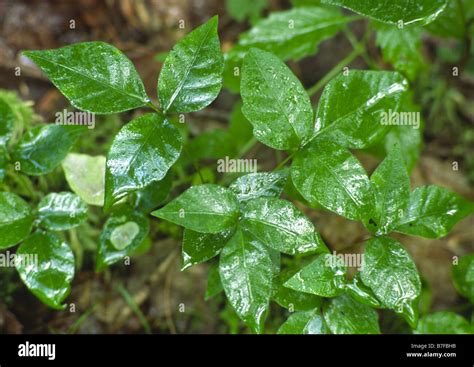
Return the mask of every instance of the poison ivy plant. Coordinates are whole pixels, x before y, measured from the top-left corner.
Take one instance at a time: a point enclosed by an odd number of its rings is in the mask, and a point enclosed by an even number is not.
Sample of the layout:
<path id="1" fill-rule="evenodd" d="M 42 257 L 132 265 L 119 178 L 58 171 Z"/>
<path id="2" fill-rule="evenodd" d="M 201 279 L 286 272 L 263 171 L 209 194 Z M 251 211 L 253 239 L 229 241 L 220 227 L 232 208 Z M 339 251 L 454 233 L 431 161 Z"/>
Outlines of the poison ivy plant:
<path id="1" fill-rule="evenodd" d="M 183 226 L 182 270 L 210 261 L 206 300 L 223 292 L 231 308 L 226 317 L 235 324 L 238 316 L 253 333 L 264 333 L 266 320 L 275 303 L 290 312 L 288 318 L 277 331 L 281 334 L 380 334 L 378 312 L 398 314 L 415 333 L 448 332 L 472 333 L 472 326 L 459 315 L 448 312 L 418 316 L 423 285 L 414 260 L 393 232 L 430 238 L 445 237 L 455 224 L 474 212 L 474 203 L 447 189 L 432 185 L 411 189 L 409 174 L 417 162 L 421 146 L 420 119 L 416 127 L 386 121 L 394 113 L 421 112 L 413 102 L 413 84 L 424 67 L 420 37 L 422 30 L 439 27 L 439 18 L 455 16 L 457 10 L 443 0 L 427 1 L 391 0 L 378 3 L 344 0 L 303 1 L 297 1 L 296 8 L 268 15 L 240 36 L 236 45 L 222 56 L 216 16 L 183 37 L 166 56 L 157 83 L 157 104 L 149 97 L 131 60 L 113 46 L 102 42 L 85 42 L 53 50 L 24 52 L 76 108 L 98 114 L 111 114 L 146 107 L 152 112 L 135 111 L 130 121 L 119 129 L 106 156 L 70 153 L 86 127 L 42 124 L 32 128 L 21 122 L 23 114 L 9 99 L 0 97 L 0 177 L 15 178 L 18 186 L 25 186 L 22 175 L 40 176 L 54 171 L 60 164 L 72 192 L 57 192 L 34 195 L 10 193 L 7 184 L 0 194 L 0 249 L 16 248 L 21 260 L 16 266 L 22 281 L 41 301 L 52 308 L 62 309 L 71 287 L 75 266 L 74 254 L 66 241 L 88 220 L 88 205 L 103 207 L 106 216 L 96 249 L 95 268 L 99 272 L 114 264 L 127 263 L 133 255 L 150 245 L 149 233 L 164 231 L 178 237 Z M 355 274 L 319 232 L 319 223 L 306 207 L 330 211 L 347 219 L 361 222 L 369 232 L 360 247 L 365 259 Z M 286 62 L 315 54 L 319 43 L 338 34 L 342 30 L 355 50 L 315 85 L 307 90 Z M 200 167 L 201 161 L 226 157 L 243 157 L 257 141 L 274 150 L 279 164 L 271 171 L 232 176 L 214 174 L 215 166 Z M 204 109 L 218 97 L 225 79 L 226 86 L 241 96 L 234 103 L 228 129 L 210 129 L 195 137 L 197 129 L 180 124 L 186 121 L 183 114 Z M 474 262 L 470 253 L 453 266 L 453 281 L 460 294 L 473 302 Z M 374 62 L 365 49 L 373 34 L 384 59 L 395 71 L 349 69 L 349 63 L 361 54 L 369 66 Z M 383 158 L 370 176 L 358 157 L 361 148 Z M 356 40 L 348 23 L 370 17 L 365 38 Z M 255 18 L 264 2 L 258 1 L 238 16 Z M 444 34 L 462 38 L 461 32 L 439 30 Z M 352 10 L 359 15 L 349 16 L 337 6 Z M 34 266 L 28 266 L 29 255 L 33 255 Z M 313 98 L 322 90 L 316 106 Z"/>

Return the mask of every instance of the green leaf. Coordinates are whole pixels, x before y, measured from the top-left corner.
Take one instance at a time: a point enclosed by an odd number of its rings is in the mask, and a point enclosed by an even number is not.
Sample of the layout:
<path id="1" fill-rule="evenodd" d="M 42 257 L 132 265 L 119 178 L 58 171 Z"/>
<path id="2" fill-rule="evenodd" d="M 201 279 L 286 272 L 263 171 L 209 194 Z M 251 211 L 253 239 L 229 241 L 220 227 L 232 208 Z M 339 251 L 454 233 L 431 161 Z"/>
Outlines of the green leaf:
<path id="1" fill-rule="evenodd" d="M 242 69 L 242 75 L 241 94 L 243 102 L 242 112 L 254 127 L 253 134 L 261 142 L 275 149 L 283 150 L 300 147 L 312 137 L 314 127 L 312 106 L 309 97 L 300 82 L 286 65 L 275 56 L 268 52 L 257 49 L 251 49 L 245 56 Z"/>
<path id="2" fill-rule="evenodd" d="M 327 209 L 352 220 L 359 220 L 367 218 L 370 214 L 366 208 L 374 202 L 370 182 L 364 169 L 360 163 L 347 149 L 343 148 L 332 142 L 315 139 L 311 144 L 297 154 L 292 165 L 291 174 L 294 186 L 309 203 L 317 202 Z"/>
<path id="3" fill-rule="evenodd" d="M 278 330 L 277 334 L 328 334 L 329 332 L 322 316 L 313 310 L 314 311 L 298 312 L 291 314 L 289 318 L 281 326 Z"/>
<path id="4" fill-rule="evenodd" d="M 8 143 L 13 136 L 13 132 L 15 120 L 15 116 L 14 113 L 8 104 L 2 99 L 0 99 L 0 148 L 6 149 Z"/>
<path id="5" fill-rule="evenodd" d="M 303 268 L 285 283 L 284 286 L 302 292 L 309 293 L 324 297 L 334 297 L 342 293 L 342 291 L 346 282 L 346 269 L 340 258 L 331 254 L 322 254 L 316 258 L 313 262 Z"/>
<path id="6" fill-rule="evenodd" d="M 346 284 L 344 289 L 348 295 L 349 295 L 355 300 L 361 303 L 371 307 L 377 308 L 381 308 L 383 307 L 379 300 L 376 297 L 372 290 L 363 283 L 360 277 L 360 272 L 358 272 L 350 282 Z"/>
<path id="7" fill-rule="evenodd" d="M 334 36 L 339 30 L 343 29 L 350 18 L 343 16 L 338 9 L 320 6 L 308 6 L 280 12 L 272 12 L 268 18 L 262 20 L 249 31 L 240 36 L 239 45 L 247 49 L 254 47 L 272 52 L 282 60 L 298 60 L 305 56 L 315 54 L 319 43 Z"/>
<path id="8" fill-rule="evenodd" d="M 281 170 L 274 172 L 267 172 L 251 173 L 237 178 L 229 187 L 235 194 L 240 202 L 247 202 L 247 201 L 262 197 L 278 197 L 282 192 L 288 176 L 288 170 Z"/>
<path id="9" fill-rule="evenodd" d="M 427 24 L 433 21 L 444 9 L 446 4 L 446 0 L 419 0 L 415 1 L 409 0 L 392 0 L 380 2 L 376 4 L 370 1 L 350 0 L 321 0 L 322 3 L 327 4 L 341 6 L 363 15 L 385 23 L 398 24 L 408 25 L 415 23 Z"/>
<path id="10" fill-rule="evenodd" d="M 317 136 L 336 142 L 343 146 L 358 149 L 366 148 L 381 139 L 390 129 L 388 117 L 391 111 L 398 111 L 401 98 L 408 88 L 408 82 L 397 72 L 377 71 L 351 70 L 347 75 L 341 74 L 330 81 L 324 89 L 320 99 L 316 117 Z"/>
<path id="11" fill-rule="evenodd" d="M 162 180 L 158 181 L 154 181 L 144 188 L 134 192 L 131 199 L 134 207 L 141 212 L 148 213 L 159 206 L 162 202 L 163 203 L 168 196 L 171 190 L 172 184 L 172 177 L 169 171 L 168 173 Z"/>
<path id="12" fill-rule="evenodd" d="M 226 9 L 230 16 L 234 19 L 240 22 L 244 21 L 246 18 L 250 18 L 251 21 L 255 21 L 259 18 L 262 11 L 268 4 L 268 0 L 226 0 Z"/>
<path id="13" fill-rule="evenodd" d="M 218 261 L 213 263 L 210 267 L 208 271 L 208 278 L 207 287 L 205 295 L 205 299 L 206 301 L 212 298 L 224 290 L 220 279 L 219 268 L 219 263 Z"/>
<path id="14" fill-rule="evenodd" d="M 55 231 L 61 231 L 75 228 L 87 220 L 88 212 L 88 208 L 85 202 L 78 196 L 69 192 L 64 192 L 60 193 L 50 193 L 41 200 L 38 206 L 38 217 L 41 226 L 47 229 Z"/>
<path id="15" fill-rule="evenodd" d="M 99 114 L 117 113 L 144 106 L 149 100 L 146 94 L 144 86 L 133 64 L 122 52 L 111 45 L 101 42 L 84 42 L 56 49 L 43 51 L 25 51 L 24 54 L 39 66 L 53 83 L 70 102 L 75 108 Z"/>
<path id="16" fill-rule="evenodd" d="M 375 295 L 382 303 L 386 307 L 394 310 L 402 315 L 409 323 L 412 327 L 416 326 L 418 315 L 418 299 L 421 293 L 421 281 L 415 264 L 408 253 L 399 242 L 392 238 L 388 237 L 378 237 L 367 241 L 364 262 L 361 272 L 361 278 L 364 283 L 371 288 Z"/>
<path id="17" fill-rule="evenodd" d="M 461 39 L 466 35 L 466 23 L 470 16 L 474 16 L 474 6 L 471 0 L 448 0 L 445 10 L 439 15 L 435 21 L 426 26 L 430 33 L 443 37 L 453 37 Z M 469 10 L 471 10 L 471 14 L 469 14 Z"/>
<path id="18" fill-rule="evenodd" d="M 61 310 L 67 307 L 61 303 L 69 295 L 71 287 L 71 282 L 74 276 L 74 255 L 68 244 L 62 241 L 61 237 L 54 233 L 41 231 L 36 232 L 26 239 L 19 247 L 16 253 L 18 260 L 16 267 L 21 278 L 30 291 L 44 303 L 50 307 Z"/>
<path id="19" fill-rule="evenodd" d="M 453 264 L 452 271 L 452 275 L 454 284 L 459 293 L 468 299 L 474 304 L 474 252 L 473 254 L 469 254 L 459 258 L 459 263 Z"/>
<path id="20" fill-rule="evenodd" d="M 473 334 L 474 332 L 473 328 L 465 318 L 453 312 L 445 311 L 437 312 L 426 316 L 420 319 L 418 326 L 414 332 L 414 334 Z"/>
<path id="21" fill-rule="evenodd" d="M 232 227 L 236 224 L 239 213 L 239 204 L 235 195 L 228 189 L 212 184 L 205 184 L 207 185 L 193 186 L 162 208 L 151 213 L 154 216 L 171 222 L 195 231 L 205 233 L 217 233 Z"/>
<path id="22" fill-rule="evenodd" d="M 158 83 L 158 95 L 161 106 L 164 112 L 190 112 L 203 109 L 216 99 L 222 86 L 223 57 L 217 32 L 218 20 L 216 15 L 207 22 L 190 33 L 174 46 L 173 50 L 168 55 L 162 68 Z"/>
<path id="23" fill-rule="evenodd" d="M 66 179 L 72 191 L 88 204 L 98 206 L 103 206 L 104 202 L 105 176 L 105 172 L 106 158 L 103 156 L 90 156 L 85 154 L 69 153 L 61 164 L 64 171 Z"/>
<path id="24" fill-rule="evenodd" d="M 264 322 L 266 317 L 272 290 L 273 264 L 270 254 L 266 247 L 259 242 L 249 238 L 239 227 L 230 241 L 226 244 L 221 253 L 219 266 L 220 272 L 220 278 L 227 297 L 229 301 L 239 316 L 254 332 L 259 333 L 263 332 Z"/>
<path id="25" fill-rule="evenodd" d="M 293 290 L 284 286 L 284 283 L 293 276 L 295 272 L 282 271 L 274 280 L 273 285 L 273 294 L 272 299 L 282 307 L 289 309 L 290 312 L 297 311 L 306 311 L 314 309 L 321 306 L 321 298 L 315 295 Z"/>
<path id="26" fill-rule="evenodd" d="M 422 29 L 418 27 L 407 27 L 399 28 L 398 26 L 379 23 L 375 23 L 376 35 L 376 44 L 382 49 L 382 53 L 385 61 L 393 65 L 395 69 L 403 74 L 410 80 L 414 80 L 423 66 L 424 62 L 421 50 L 421 37 Z"/>
<path id="27" fill-rule="evenodd" d="M 447 189 L 432 185 L 416 188 L 411 194 L 407 210 L 405 216 L 399 220 L 394 230 L 406 234 L 420 236 L 430 238 L 439 238 L 447 235 L 455 224 L 470 214 L 474 212 L 474 203 L 468 201 L 457 194 Z"/>
<path id="28" fill-rule="evenodd" d="M 113 213 L 106 222 L 100 236 L 99 244 L 96 261 L 96 271 L 101 271 L 110 265 L 115 263 L 132 254 L 142 243 L 148 234 L 149 230 L 149 220 L 145 215 L 130 208 L 126 207 L 121 207 L 118 211 Z"/>
<path id="29" fill-rule="evenodd" d="M 33 215 L 31 209 L 25 201 L 14 193 L 6 192 L 0 192 L 0 249 L 5 249 L 14 246 L 28 236 L 31 230 L 33 221 Z"/>
<path id="30" fill-rule="evenodd" d="M 157 114 L 151 113 L 136 118 L 123 127 L 115 137 L 107 157 L 105 180 L 105 205 L 106 209 L 129 193 L 145 188 L 153 182 L 162 180 L 170 168 L 179 157 L 182 147 L 182 137 L 177 128 L 161 116 Z"/>
<path id="31" fill-rule="evenodd" d="M 410 180 L 402 155 L 400 148 L 395 147 L 377 168 L 370 178 L 374 192 L 375 198 L 375 218 L 374 218 L 377 235 L 385 234 L 391 231 L 393 227 L 404 214 L 408 204 L 410 193 Z"/>
<path id="32" fill-rule="evenodd" d="M 342 295 L 332 299 L 326 304 L 323 310 L 323 315 L 327 326 L 333 334 L 380 334 L 377 312 L 371 308 L 356 301 L 346 295 Z"/>
<path id="33" fill-rule="evenodd" d="M 12 153 L 12 161 L 20 162 L 20 170 L 24 173 L 35 176 L 43 175 L 51 172 L 58 166 L 78 139 L 81 133 L 87 128 L 83 126 L 45 125 L 35 127 L 26 133 L 15 147 Z"/>
<path id="34" fill-rule="evenodd" d="M 184 270 L 192 266 L 209 260 L 218 255 L 224 246 L 232 236 L 235 230 L 231 229 L 227 229 L 219 233 L 200 233 L 185 228 L 183 236 L 183 244 L 182 248 L 183 264 L 181 270 Z"/>
<path id="35" fill-rule="evenodd" d="M 244 206 L 241 221 L 241 229 L 250 233 L 257 239 L 269 247 L 287 254 L 293 255 L 314 252 L 322 252 L 327 251 L 326 247 L 310 220 L 302 213 L 291 202 L 277 198 L 264 197 L 251 200 Z"/>

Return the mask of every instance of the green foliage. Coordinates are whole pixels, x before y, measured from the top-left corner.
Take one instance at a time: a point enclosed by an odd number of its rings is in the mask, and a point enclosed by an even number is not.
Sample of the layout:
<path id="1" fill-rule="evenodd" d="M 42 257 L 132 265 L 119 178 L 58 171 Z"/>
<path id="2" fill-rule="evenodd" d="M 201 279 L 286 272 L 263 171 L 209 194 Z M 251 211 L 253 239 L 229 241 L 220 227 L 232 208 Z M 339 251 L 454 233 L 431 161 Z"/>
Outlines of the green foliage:
<path id="1" fill-rule="evenodd" d="M 354 58 L 345 60 L 307 92 L 286 62 L 314 54 L 319 44 L 343 30 L 351 41 L 348 23 L 364 17 L 343 15 L 340 8 L 300 0 L 294 9 L 271 14 L 241 35 L 236 46 L 224 58 L 220 48 L 217 16 L 189 33 L 167 54 L 157 84 L 159 105 L 152 103 L 132 62 L 116 48 L 103 42 L 80 43 L 55 50 L 25 52 L 76 108 L 99 114 L 110 114 L 145 107 L 153 112 L 137 115 L 117 132 L 106 157 L 69 153 L 86 128 L 43 124 L 30 129 L 31 111 L 21 108 L 13 98 L 0 95 L 0 176 L 18 181 L 50 173 L 61 164 L 71 191 L 19 197 L 6 185 L 0 196 L 0 250 L 22 243 L 17 250 L 19 256 L 37 255 L 38 266 L 32 267 L 22 261 L 16 267 L 24 283 L 44 304 L 62 310 L 74 275 L 74 253 L 58 231 L 69 231 L 85 222 L 93 213 L 87 205 L 102 206 L 106 215 L 96 251 L 96 272 L 127 259 L 148 246 L 150 228 L 177 237 L 183 231 L 182 270 L 211 260 L 206 298 L 212 298 L 223 291 L 230 307 L 222 311 L 233 331 L 238 330 L 237 316 L 255 333 L 263 333 L 272 301 L 291 313 L 278 330 L 279 334 L 379 334 L 378 309 L 400 315 L 415 333 L 472 332 L 472 327 L 462 316 L 447 312 L 426 315 L 424 308 L 418 321 L 422 284 L 415 264 L 402 243 L 389 236 L 393 232 L 432 238 L 444 237 L 463 218 L 474 212 L 474 204 L 447 189 L 436 186 L 419 187 L 411 192 L 409 173 L 419 157 L 422 136 L 418 127 L 384 124 L 383 113 L 421 111 L 413 102 L 413 83 L 423 68 L 419 25 L 445 36 L 464 37 L 455 29 L 439 29 L 440 21 L 460 13 L 450 2 L 444 13 L 445 0 L 427 1 L 392 0 L 379 7 L 367 2 L 347 0 L 322 0 L 323 4 L 338 5 L 373 19 L 365 38 L 353 44 L 355 56 L 371 57 L 363 50 L 373 31 L 385 61 L 392 64 L 396 71 L 343 69 Z M 362 223 L 371 233 L 362 245 L 365 261 L 355 276 L 336 254 L 330 254 L 304 204 Z M 227 130 L 213 129 L 191 139 L 197 129 L 182 127 L 183 119 L 172 114 L 198 111 L 210 105 L 219 95 L 225 77 L 226 87 L 239 92 L 243 103 L 236 99 Z M 211 166 L 199 167 L 200 160 L 244 156 L 256 140 L 275 150 L 279 161 L 273 171 L 218 177 Z M 474 260 L 470 253 L 453 266 L 453 281 L 460 294 L 473 302 Z M 384 157 L 370 178 L 354 151 L 362 149 Z M 233 13 L 237 20 L 256 19 L 266 1 L 254 1 Z M 311 97 L 324 87 L 314 110 Z M 24 199 L 31 200 L 37 208 L 34 212 Z M 227 1 L 227 7 L 235 9 L 236 1 Z M 157 226 L 150 226 L 149 213 L 153 218 Z"/>

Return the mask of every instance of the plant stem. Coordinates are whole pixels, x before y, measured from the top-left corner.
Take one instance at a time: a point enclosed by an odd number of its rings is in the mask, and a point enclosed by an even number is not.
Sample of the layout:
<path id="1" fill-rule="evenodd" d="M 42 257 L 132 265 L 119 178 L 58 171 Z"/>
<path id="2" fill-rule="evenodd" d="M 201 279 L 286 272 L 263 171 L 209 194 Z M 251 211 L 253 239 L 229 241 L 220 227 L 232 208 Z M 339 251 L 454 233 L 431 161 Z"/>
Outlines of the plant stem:
<path id="1" fill-rule="evenodd" d="M 163 115 L 162 111 L 154 104 L 150 101 L 145 105 L 152 109 L 156 112 L 161 115 Z"/>
<path id="2" fill-rule="evenodd" d="M 308 89 L 307 92 L 311 97 L 318 92 L 325 84 L 339 73 L 342 69 L 344 67 L 355 59 L 364 52 L 364 48 L 362 44 L 358 43 L 352 52 L 349 54 L 335 66 L 321 79 L 313 86 Z"/>

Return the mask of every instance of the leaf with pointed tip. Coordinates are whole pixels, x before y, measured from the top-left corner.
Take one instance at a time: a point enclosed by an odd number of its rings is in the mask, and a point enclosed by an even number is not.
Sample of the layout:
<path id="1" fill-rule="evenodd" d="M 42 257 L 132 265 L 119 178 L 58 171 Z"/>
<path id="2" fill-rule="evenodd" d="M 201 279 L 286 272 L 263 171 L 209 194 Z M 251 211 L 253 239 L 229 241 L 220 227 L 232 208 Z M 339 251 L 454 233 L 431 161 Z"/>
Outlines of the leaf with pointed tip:
<path id="1" fill-rule="evenodd" d="M 278 197 L 282 192 L 288 176 L 288 170 L 285 169 L 274 172 L 267 172 L 251 173 L 237 178 L 229 187 L 236 195 L 239 201 L 243 202 L 262 197 Z"/>
<path id="2" fill-rule="evenodd" d="M 69 294 L 71 289 L 71 282 L 74 276 L 75 269 L 74 262 L 74 255 L 68 244 L 64 242 L 57 234 L 50 232 L 46 232 L 39 230 L 26 239 L 19 247 L 16 253 L 18 259 L 16 267 L 21 279 L 32 293 L 48 306 L 60 310 L 66 307 L 62 303 Z"/>
<path id="3" fill-rule="evenodd" d="M 394 230 L 406 234 L 420 236 L 430 238 L 439 238 L 447 235 L 455 224 L 470 214 L 474 212 L 474 203 L 466 200 L 459 195 L 447 189 L 437 186 L 431 185 L 416 188 L 410 195 L 409 203 L 404 217 L 399 220 Z"/>
<path id="4" fill-rule="evenodd" d="M 38 214 L 39 224 L 46 229 L 56 231 L 61 231 L 71 229 L 76 227 L 83 223 L 87 219 L 88 213 L 88 208 L 85 202 L 78 196 L 69 192 L 63 192 L 59 193 L 50 193 L 41 200 L 38 206 Z"/>
<path id="5" fill-rule="evenodd" d="M 345 283 L 347 282 L 345 277 L 346 269 L 340 258 L 331 254 L 322 254 L 316 258 L 313 262 L 303 268 L 285 283 L 284 286 L 302 292 L 309 293 L 324 297 L 334 297 L 342 293 Z"/>
<path id="6" fill-rule="evenodd" d="M 274 280 L 273 285 L 273 294 L 272 299 L 282 307 L 289 309 L 291 312 L 296 311 L 306 311 L 315 309 L 321 305 L 321 298 L 315 295 L 298 291 L 285 287 L 284 283 L 293 276 L 295 272 L 282 271 Z"/>
<path id="7" fill-rule="evenodd" d="M 326 247 L 319 235 L 315 231 L 314 224 L 290 202 L 279 198 L 262 197 L 248 201 L 242 210 L 241 227 L 243 231 L 251 233 L 254 237 L 269 247 L 290 255 L 327 251 Z"/>
<path id="8" fill-rule="evenodd" d="M 242 111 L 254 128 L 253 133 L 258 140 L 274 149 L 285 150 L 299 147 L 308 141 L 312 136 L 314 127 L 312 106 L 309 97 L 300 82 L 286 65 L 271 53 L 257 49 L 251 49 L 246 55 L 243 62 L 241 92 L 243 103 Z"/>
<path id="9" fill-rule="evenodd" d="M 228 229 L 218 233 L 202 233 L 193 231 L 185 228 L 183 236 L 182 254 L 183 260 L 183 264 L 181 270 L 184 270 L 192 266 L 206 261 L 218 255 L 224 246 L 232 236 L 235 230 L 231 229 Z"/>
<path id="10" fill-rule="evenodd" d="M 398 111 L 401 98 L 408 88 L 408 83 L 399 73 L 384 71 L 351 70 L 348 75 L 341 74 L 330 81 L 323 90 L 316 115 L 317 136 L 336 142 L 345 147 L 360 149 L 365 148 L 377 142 L 390 130 L 390 121 L 387 117 L 391 111 Z"/>
<path id="11" fill-rule="evenodd" d="M 220 257 L 219 270 L 220 268 L 220 278 L 228 300 L 239 316 L 254 332 L 259 333 L 263 332 L 265 318 L 266 318 L 272 290 L 273 268 L 273 263 L 270 254 L 266 247 L 259 242 L 250 238 L 239 228 L 231 239 L 222 250 Z"/>
<path id="12" fill-rule="evenodd" d="M 346 295 L 342 295 L 332 299 L 326 304 L 323 310 L 324 319 L 329 330 L 334 334 L 380 334 L 377 312 L 373 309 L 354 300 L 350 297 Z"/>
<path id="13" fill-rule="evenodd" d="M 12 161 L 20 162 L 20 170 L 29 175 L 37 176 L 49 173 L 57 167 L 66 156 L 81 134 L 87 128 L 83 126 L 45 125 L 40 126 L 36 126 L 25 134 L 15 147 L 12 153 Z"/>
<path id="14" fill-rule="evenodd" d="M 34 218 L 31 209 L 25 201 L 14 193 L 6 192 L 0 192 L 0 249 L 5 249 L 15 245 L 28 236 L 31 230 Z"/>
<path id="15" fill-rule="evenodd" d="M 158 83 L 158 95 L 163 112 L 190 112 L 203 109 L 216 99 L 222 86 L 222 76 L 224 64 L 217 31 L 218 19 L 216 15 L 206 23 L 195 29 L 175 45 L 167 57 L 161 71 Z"/>
<path id="16" fill-rule="evenodd" d="M 323 318 L 320 314 L 313 310 L 312 311 L 298 312 L 291 314 L 289 318 L 281 325 L 276 334 L 328 334 L 329 332 Z"/>
<path id="17" fill-rule="evenodd" d="M 410 180 L 402 155 L 400 148 L 396 147 L 391 150 L 387 156 L 377 168 L 370 178 L 374 192 L 375 198 L 375 219 L 374 217 L 375 226 L 368 229 L 375 229 L 378 236 L 390 232 L 398 221 L 404 214 L 408 204 L 410 193 Z"/>
<path id="18" fill-rule="evenodd" d="M 219 262 L 217 261 L 212 264 L 209 269 L 208 274 L 208 278 L 207 287 L 205 295 L 205 299 L 206 301 L 212 298 L 218 294 L 223 291 L 222 283 L 221 283 L 219 271 Z"/>
<path id="19" fill-rule="evenodd" d="M 426 316 L 420 319 L 418 326 L 414 332 L 414 334 L 474 334 L 474 329 L 465 318 L 453 312 L 445 311 L 441 311 Z"/>
<path id="20" fill-rule="evenodd" d="M 370 182 L 364 169 L 358 160 L 346 149 L 341 147 L 333 142 L 316 139 L 296 155 L 291 168 L 291 175 L 294 185 L 304 198 L 310 203 L 317 202 L 327 209 L 347 218 L 354 220 L 369 219 L 370 213 L 366 208 L 373 203 L 373 195 Z"/>
<path id="21" fill-rule="evenodd" d="M 341 6 L 363 15 L 385 23 L 398 24 L 403 21 L 402 25 L 407 25 L 417 23 L 426 24 L 432 22 L 444 9 L 446 5 L 446 0 L 385 0 L 376 2 L 355 0 L 321 0 L 322 3 L 332 5 Z"/>
<path id="22" fill-rule="evenodd" d="M 162 180 L 179 157 L 182 147 L 182 137 L 177 128 L 161 116 L 153 112 L 136 118 L 124 126 L 115 137 L 107 157 L 105 181 L 105 209 L 109 208 L 116 202 L 129 193 L 145 188 L 153 182 Z"/>
<path id="23" fill-rule="evenodd" d="M 98 206 L 103 206 L 104 202 L 105 178 L 105 172 L 106 158 L 103 156 L 90 156 L 85 154 L 69 153 L 61 164 L 64 171 L 66 179 L 72 191 L 88 204 Z"/>
<path id="24" fill-rule="evenodd" d="M 104 226 L 100 236 L 96 260 L 96 271 L 101 271 L 110 265 L 115 263 L 132 254 L 142 243 L 148 234 L 149 230 L 149 219 L 142 213 L 135 211 L 128 207 L 121 207 L 109 217 Z"/>
<path id="25" fill-rule="evenodd" d="M 374 22 L 376 31 L 376 43 L 381 49 L 385 61 L 393 65 L 396 70 L 407 76 L 408 80 L 414 80 L 422 67 L 424 63 L 423 57 L 421 51 L 421 38 L 422 28 L 416 27 L 406 27 L 400 28 L 396 25 L 379 23 Z"/>
<path id="26" fill-rule="evenodd" d="M 474 304 L 474 254 L 467 254 L 469 255 L 462 256 L 457 264 L 453 264 L 452 271 L 452 276 L 454 284 L 459 293 L 468 299 Z"/>
<path id="27" fill-rule="evenodd" d="M 418 299 L 421 293 L 421 281 L 415 264 L 408 253 L 399 242 L 392 238 L 386 236 L 374 238 L 366 242 L 366 248 L 364 260 L 364 265 L 361 271 L 361 279 L 374 293 L 384 306 L 394 310 L 402 315 L 412 327 L 415 327 L 418 319 Z"/>
<path id="28" fill-rule="evenodd" d="M 117 113 L 144 106 L 149 100 L 140 77 L 131 61 L 119 50 L 112 45 L 102 42 L 83 42 L 56 49 L 41 51 L 25 51 L 24 55 L 36 63 L 45 73 L 52 82 L 71 103 L 75 108 L 99 114 Z"/>
<path id="29" fill-rule="evenodd" d="M 363 283 L 360 277 L 360 272 L 358 272 L 351 281 L 346 284 L 344 289 L 346 293 L 352 297 L 352 298 L 360 303 L 364 304 L 371 307 L 377 308 L 381 308 L 383 307 L 379 300 L 376 297 L 372 290 L 367 286 Z"/>
<path id="30" fill-rule="evenodd" d="M 141 212 L 148 213 L 160 205 L 168 196 L 171 190 L 172 184 L 172 177 L 169 171 L 168 173 L 162 180 L 158 181 L 153 181 L 147 186 L 142 189 L 135 191 L 131 197 L 131 201 L 134 207 Z"/>
<path id="31" fill-rule="evenodd" d="M 239 213 L 239 204 L 237 199 L 233 192 L 226 188 L 217 185 L 209 184 L 193 186 L 162 208 L 150 213 L 154 216 L 163 219 L 192 230 L 203 233 L 217 233 L 232 227 L 237 224 L 237 220 Z"/>

